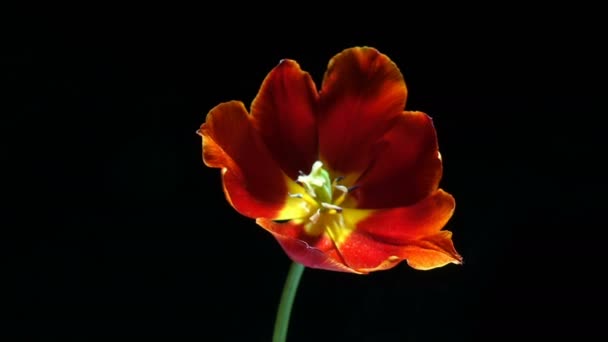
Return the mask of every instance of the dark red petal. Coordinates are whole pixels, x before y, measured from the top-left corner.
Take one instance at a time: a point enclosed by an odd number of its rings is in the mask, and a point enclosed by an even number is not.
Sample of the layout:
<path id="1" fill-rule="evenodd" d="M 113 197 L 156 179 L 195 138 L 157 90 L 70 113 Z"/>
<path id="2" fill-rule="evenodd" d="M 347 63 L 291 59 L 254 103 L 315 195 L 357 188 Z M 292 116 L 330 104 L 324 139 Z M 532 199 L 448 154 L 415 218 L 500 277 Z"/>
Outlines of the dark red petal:
<path id="1" fill-rule="evenodd" d="M 340 258 L 334 244 L 328 236 L 324 233 L 318 236 L 311 236 L 305 233 L 303 226 L 293 221 L 283 223 L 279 223 L 266 219 L 258 219 L 256 222 L 271 233 L 277 240 L 285 252 L 292 260 L 310 268 L 322 269 L 332 271 L 359 273 L 351 268 L 347 267 Z"/>
<path id="2" fill-rule="evenodd" d="M 403 111 L 408 93 L 403 77 L 396 65 L 385 55 L 370 47 L 358 47 L 345 50 L 331 59 L 325 74 L 320 95 L 320 103 L 318 120 L 319 134 L 319 151 L 321 158 L 334 173 L 344 175 L 362 172 L 369 165 L 371 156 L 370 148 L 386 131 L 394 118 Z"/>
<path id="3" fill-rule="evenodd" d="M 354 203 L 349 202 L 343 205 L 367 209 L 376 208 L 390 208 L 410 205 L 428 196 L 437 190 L 442 174 L 442 162 L 439 154 L 436 133 L 431 118 L 422 112 L 403 112 L 395 121 L 394 125 L 380 140 L 376 145 L 374 161 L 365 174 L 357 181 L 358 189 L 348 197 L 354 199 Z"/>
<path id="4" fill-rule="evenodd" d="M 227 198 L 234 208 L 242 214 L 253 218 L 264 217 L 279 219 L 288 219 L 305 215 L 306 211 L 300 204 L 301 200 L 289 198 L 288 193 L 293 182 L 289 180 L 269 154 L 254 128 L 243 103 L 236 101 L 219 104 L 210 111 L 199 131 L 203 139 L 203 160 L 208 167 L 222 168 L 224 190 Z"/>
<path id="5" fill-rule="evenodd" d="M 254 124 L 272 155 L 287 175 L 293 179 L 297 177 L 299 171 L 308 171 L 317 157 L 317 135 L 314 115 L 318 100 L 318 96 L 315 84 L 309 74 L 301 70 L 299 65 L 294 60 L 283 60 L 266 77 L 257 96 L 253 102 L 251 108 Z"/>

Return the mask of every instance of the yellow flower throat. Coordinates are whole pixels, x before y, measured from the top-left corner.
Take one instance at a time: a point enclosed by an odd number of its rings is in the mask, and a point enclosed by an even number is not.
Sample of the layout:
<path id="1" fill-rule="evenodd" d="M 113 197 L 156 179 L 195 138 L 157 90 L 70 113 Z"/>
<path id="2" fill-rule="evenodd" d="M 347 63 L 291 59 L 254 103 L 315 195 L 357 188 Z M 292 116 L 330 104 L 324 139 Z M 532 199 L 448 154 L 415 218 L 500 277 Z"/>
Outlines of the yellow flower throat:
<path id="1" fill-rule="evenodd" d="M 344 221 L 342 215 L 343 208 L 339 206 L 345 200 L 348 193 L 352 190 L 343 185 L 339 184 L 343 177 L 338 177 L 332 180 L 328 171 L 324 169 L 322 161 L 316 161 L 313 165 L 310 173 L 308 175 L 301 172 L 296 182 L 302 186 L 308 196 L 298 193 L 294 194 L 290 194 L 291 197 L 300 198 L 307 201 L 310 206 L 312 214 L 308 218 L 304 226 L 307 232 L 312 235 L 317 235 L 325 231 L 331 234 L 332 228 L 337 228 L 344 227 Z"/>

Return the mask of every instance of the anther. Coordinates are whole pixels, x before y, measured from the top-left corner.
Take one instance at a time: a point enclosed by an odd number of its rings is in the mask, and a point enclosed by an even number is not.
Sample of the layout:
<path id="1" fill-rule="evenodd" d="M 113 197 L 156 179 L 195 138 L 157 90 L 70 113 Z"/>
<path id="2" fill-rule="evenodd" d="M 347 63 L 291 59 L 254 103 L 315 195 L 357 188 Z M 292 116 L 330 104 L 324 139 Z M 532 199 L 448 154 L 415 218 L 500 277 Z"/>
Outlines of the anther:
<path id="1" fill-rule="evenodd" d="M 339 213 L 343 211 L 342 207 L 338 206 L 339 205 L 329 204 L 324 202 L 320 204 L 322 205 L 321 206 L 326 209 L 334 210 Z"/>
<path id="2" fill-rule="evenodd" d="M 346 190 L 349 192 L 351 192 L 359 188 L 360 187 L 359 185 L 355 185 L 355 186 L 350 187 Z"/>
<path id="3" fill-rule="evenodd" d="M 346 186 L 342 185 L 334 185 L 335 189 L 339 190 L 343 193 L 348 193 L 349 191 L 349 190 Z"/>
<path id="4" fill-rule="evenodd" d="M 291 194 L 290 192 L 289 197 L 291 198 L 295 198 L 302 199 L 303 197 L 303 195 L 299 193 Z"/>

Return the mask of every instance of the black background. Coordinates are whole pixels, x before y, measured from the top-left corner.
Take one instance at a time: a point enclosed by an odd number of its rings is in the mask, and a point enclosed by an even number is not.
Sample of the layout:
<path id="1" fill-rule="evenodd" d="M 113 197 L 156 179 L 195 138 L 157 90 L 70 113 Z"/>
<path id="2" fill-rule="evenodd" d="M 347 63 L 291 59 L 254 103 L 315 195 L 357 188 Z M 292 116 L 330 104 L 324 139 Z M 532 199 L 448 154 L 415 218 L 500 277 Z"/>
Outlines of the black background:
<path id="1" fill-rule="evenodd" d="M 413 12 L 394 22 L 373 16 L 382 25 L 355 18 L 332 26 L 329 15 L 244 20 L 223 12 L 170 18 L 160 15 L 146 20 L 100 21 L 63 24 L 59 21 L 38 27 L 14 27 L 13 42 L 5 56 L 8 110 L 3 113 L 4 195 L 7 199 L 0 250 L 3 265 L 2 334 L 13 336 L 71 336 L 100 338 L 157 336 L 180 340 L 268 341 L 289 260 L 270 235 L 234 211 L 223 197 L 219 171 L 202 165 L 200 139 L 195 133 L 210 107 L 233 98 L 250 104 L 266 74 L 283 58 L 295 58 L 319 85 L 328 60 L 342 49 L 362 44 L 376 47 L 399 65 L 410 91 L 406 109 L 424 111 L 434 118 L 445 167 L 441 187 L 456 196 L 457 210 L 447 227 L 466 263 L 420 273 L 402 264 L 393 270 L 363 276 L 315 270 L 305 271 L 292 316 L 289 341 L 484 341 L 505 338 L 571 336 L 586 340 L 601 333 L 602 309 L 606 304 L 598 266 L 603 254 L 600 233 L 606 225 L 592 216 L 605 210 L 602 201 L 601 153 L 593 150 L 603 144 L 601 119 L 606 108 L 599 104 L 602 83 L 598 37 L 600 31 L 591 11 L 564 11 L 512 16 L 495 10 L 474 18 L 416 20 Z"/>

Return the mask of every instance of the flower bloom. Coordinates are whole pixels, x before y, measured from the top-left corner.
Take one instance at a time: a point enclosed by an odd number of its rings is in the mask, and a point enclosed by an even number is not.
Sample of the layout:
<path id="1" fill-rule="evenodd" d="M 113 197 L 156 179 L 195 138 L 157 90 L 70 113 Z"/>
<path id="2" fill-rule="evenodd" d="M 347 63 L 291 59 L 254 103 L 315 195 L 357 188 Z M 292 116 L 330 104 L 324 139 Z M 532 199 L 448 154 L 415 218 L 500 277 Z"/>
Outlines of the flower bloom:
<path id="1" fill-rule="evenodd" d="M 198 132 L 202 136 L 204 164 L 221 170 L 224 192 L 229 203 L 241 214 L 255 219 L 258 224 L 273 235 L 291 259 L 311 268 L 360 273 L 389 269 L 404 260 L 415 269 L 425 270 L 463 261 L 451 241 L 451 232 L 442 229 L 453 214 L 456 200 L 438 187 L 443 171 L 435 130 L 430 117 L 419 111 L 404 111 L 407 89 L 401 72 L 387 56 L 370 47 L 356 47 L 344 50 L 330 60 L 319 92 L 310 76 L 293 60 L 282 60 L 266 77 L 248 112 L 242 102 L 234 101 L 222 103 L 212 109 Z"/>

